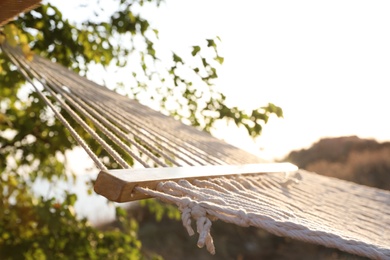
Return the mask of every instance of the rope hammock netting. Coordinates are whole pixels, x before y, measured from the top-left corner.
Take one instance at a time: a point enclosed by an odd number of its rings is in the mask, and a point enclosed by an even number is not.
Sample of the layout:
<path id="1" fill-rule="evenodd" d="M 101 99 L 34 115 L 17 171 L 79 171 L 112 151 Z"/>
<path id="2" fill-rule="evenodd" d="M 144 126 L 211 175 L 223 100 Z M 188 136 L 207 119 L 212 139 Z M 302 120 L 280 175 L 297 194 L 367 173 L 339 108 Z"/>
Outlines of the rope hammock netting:
<path id="1" fill-rule="evenodd" d="M 176 204 L 182 213 L 183 224 L 190 235 L 194 234 L 191 223 L 194 219 L 196 223 L 196 229 L 199 234 L 198 247 L 205 246 L 210 253 L 214 254 L 215 250 L 210 232 L 212 222 L 218 219 L 241 226 L 255 226 L 266 230 L 274 234 L 338 249 L 351 253 L 376 259 L 390 259 L 390 192 L 319 175 L 298 169 L 291 164 L 268 164 L 259 158 L 213 137 L 192 127 L 188 126 L 88 80 L 61 66 L 36 55 L 31 61 L 27 60 L 20 50 L 3 44 L 2 48 L 9 58 L 75 139 L 86 151 L 101 171 L 95 185 L 95 191 L 114 201 L 127 201 L 149 197 L 157 198 L 165 202 Z M 105 159 L 100 157 L 91 150 L 82 138 L 87 132 L 116 162 L 122 170 L 108 170 L 105 164 Z M 78 123 L 85 133 L 78 133 L 72 125 Z M 134 163 L 136 167 L 145 169 L 130 169 Z M 72 123 L 65 118 L 72 118 Z"/>

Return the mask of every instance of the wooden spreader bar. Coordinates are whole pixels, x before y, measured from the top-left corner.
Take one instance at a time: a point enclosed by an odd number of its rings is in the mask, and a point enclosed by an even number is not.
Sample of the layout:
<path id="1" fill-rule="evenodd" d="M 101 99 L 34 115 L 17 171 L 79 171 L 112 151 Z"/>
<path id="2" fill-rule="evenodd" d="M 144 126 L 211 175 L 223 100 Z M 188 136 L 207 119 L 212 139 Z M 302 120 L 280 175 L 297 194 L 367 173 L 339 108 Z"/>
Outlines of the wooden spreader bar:
<path id="1" fill-rule="evenodd" d="M 94 188 L 95 192 L 107 198 L 112 201 L 119 202 L 125 202 L 149 198 L 149 196 L 135 190 L 137 186 L 151 189 L 155 189 L 160 181 L 177 181 L 184 179 L 190 182 L 194 180 L 202 180 L 220 177 L 228 177 L 234 175 L 247 175 L 284 172 L 295 172 L 299 167 L 289 163 L 264 163 L 262 164 L 230 165 L 178 167 L 152 168 L 113 170 L 104 170 L 100 172 L 95 183 Z"/>

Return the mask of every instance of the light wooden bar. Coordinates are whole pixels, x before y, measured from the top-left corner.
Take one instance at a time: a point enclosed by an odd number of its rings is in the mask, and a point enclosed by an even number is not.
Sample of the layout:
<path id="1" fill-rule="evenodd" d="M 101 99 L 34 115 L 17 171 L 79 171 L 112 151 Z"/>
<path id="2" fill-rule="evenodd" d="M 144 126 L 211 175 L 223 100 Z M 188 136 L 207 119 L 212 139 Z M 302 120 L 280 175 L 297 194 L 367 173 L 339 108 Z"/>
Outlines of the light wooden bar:
<path id="1" fill-rule="evenodd" d="M 231 165 L 205 166 L 178 167 L 156 168 L 130 169 L 118 170 L 105 170 L 100 172 L 95 183 L 94 188 L 95 192 L 103 196 L 112 201 L 119 202 L 125 202 L 149 198 L 150 197 L 135 190 L 137 186 L 155 190 L 159 182 L 166 181 L 177 181 L 184 179 L 190 182 L 194 180 L 202 180 L 221 177 L 228 177 L 234 175 L 248 175 L 270 173 L 276 173 L 295 172 L 299 167 L 289 163 L 263 163 L 261 164 Z"/>

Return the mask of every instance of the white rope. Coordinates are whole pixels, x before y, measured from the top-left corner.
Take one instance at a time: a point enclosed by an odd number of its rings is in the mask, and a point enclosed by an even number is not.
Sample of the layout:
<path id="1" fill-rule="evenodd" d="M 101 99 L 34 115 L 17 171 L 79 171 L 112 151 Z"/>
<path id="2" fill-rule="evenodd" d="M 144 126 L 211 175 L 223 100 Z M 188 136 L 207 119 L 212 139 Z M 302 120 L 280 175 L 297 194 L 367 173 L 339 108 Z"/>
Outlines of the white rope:
<path id="1" fill-rule="evenodd" d="M 17 66 L 18 71 L 23 75 L 27 82 L 29 82 L 34 88 L 40 97 L 45 103 L 46 105 L 50 107 L 60 122 L 68 129 L 70 133 L 80 146 L 84 147 L 83 148 L 94 162 L 99 169 L 103 170 L 107 169 L 105 166 L 93 152 L 83 139 L 81 137 L 69 123 L 60 113 L 46 96 L 42 94 L 38 87 L 34 84 L 33 80 L 29 77 L 27 73 L 23 70 L 21 66 Z M 19 62 L 13 55 L 9 55 L 9 58 L 13 61 L 14 65 L 18 65 L 20 63 Z"/>
<path id="2" fill-rule="evenodd" d="M 210 253 L 214 254 L 215 250 L 210 233 L 211 222 L 217 219 L 244 227 L 251 226 L 262 228 L 274 234 L 339 249 L 351 253 L 376 259 L 390 259 L 390 192 L 376 189 L 322 176 L 304 171 L 300 171 L 286 178 L 283 174 L 269 174 L 247 177 L 239 177 L 232 179 L 216 179 L 205 181 L 196 181 L 191 184 L 187 181 L 171 182 L 163 182 L 158 185 L 158 192 L 138 187 L 139 191 L 167 202 L 176 204 L 182 213 L 183 224 L 191 236 L 194 232 L 191 227 L 191 219 L 195 219 L 199 235 L 198 246 L 206 245 Z"/>
<path id="3" fill-rule="evenodd" d="M 219 145 L 228 146 L 227 144 L 213 138 L 211 143 L 210 135 L 179 123 L 171 118 L 165 116 L 135 102 L 106 89 L 71 72 L 70 71 L 48 61 L 36 56 L 32 62 L 32 70 L 39 66 L 40 74 L 47 74 L 52 76 L 48 78 L 57 78 L 71 89 L 73 94 L 77 95 L 106 117 L 111 119 L 124 128 L 132 130 L 135 137 L 150 146 L 147 146 L 153 150 L 162 145 L 161 142 L 156 145 L 144 140 L 148 139 L 153 142 L 166 140 L 165 144 L 172 146 L 172 150 L 164 146 L 164 150 L 169 150 L 178 159 L 182 159 L 188 165 L 193 165 L 176 152 L 179 151 L 199 165 L 212 164 L 225 164 L 223 158 L 234 163 L 232 160 L 241 157 L 253 161 L 255 157 L 247 153 L 244 154 L 235 148 L 234 156 L 228 156 L 225 151 L 227 149 L 218 149 Z M 156 150 L 158 154 L 165 156 L 165 152 L 161 150 Z M 178 129 L 186 130 L 178 132 Z"/>
<path id="4" fill-rule="evenodd" d="M 69 78 L 65 77 L 60 80 L 58 79 L 59 77 L 46 67 L 39 65 L 39 61 L 37 66 L 40 71 L 45 71 L 48 76 L 42 75 L 46 81 L 51 82 L 55 82 L 58 84 L 48 84 L 52 87 L 54 87 L 56 92 L 61 94 L 82 114 L 88 118 L 100 129 L 119 146 L 145 167 L 151 167 L 145 162 L 137 155 L 123 142 L 117 137 L 120 137 L 124 139 L 133 145 L 143 153 L 145 154 L 160 166 L 166 167 L 167 165 L 163 162 L 157 157 L 133 140 L 129 138 L 127 134 L 117 127 L 111 122 L 101 115 L 107 115 L 104 108 L 96 109 L 96 104 L 92 103 L 89 107 L 86 102 L 78 97 L 72 93 L 71 95 L 58 85 L 65 84 L 70 85 L 75 84 Z M 174 159 L 168 156 L 164 153 L 158 153 L 171 162 L 180 167 L 180 165 L 174 161 Z M 138 136 L 137 137 L 144 143 L 148 143 Z M 109 128 L 110 129 L 105 128 L 102 123 Z M 154 146 L 149 145 L 150 148 Z M 114 133 L 119 136 L 115 136 Z M 93 105 L 95 108 L 94 110 Z"/>

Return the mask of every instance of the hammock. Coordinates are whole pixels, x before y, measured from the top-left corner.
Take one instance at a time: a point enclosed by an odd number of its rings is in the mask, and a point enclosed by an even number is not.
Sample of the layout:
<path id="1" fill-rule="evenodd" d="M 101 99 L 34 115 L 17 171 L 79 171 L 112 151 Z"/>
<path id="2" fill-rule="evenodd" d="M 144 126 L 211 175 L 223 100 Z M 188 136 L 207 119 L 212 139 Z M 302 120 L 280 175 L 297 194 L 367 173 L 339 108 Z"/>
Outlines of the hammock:
<path id="1" fill-rule="evenodd" d="M 196 223 L 196 229 L 199 234 L 198 247 L 205 246 L 210 253 L 214 254 L 215 250 L 210 232 L 212 222 L 218 219 L 241 226 L 255 226 L 266 230 L 274 234 L 338 249 L 351 253 L 376 259 L 390 259 L 390 192 L 319 175 L 298 169 L 289 163 L 269 164 L 255 156 L 228 144 L 194 128 L 186 125 L 94 83 L 59 65 L 36 55 L 31 62 L 26 59 L 21 51 L 3 44 L 2 49 L 26 79 L 36 90 L 38 94 L 76 140 L 86 151 L 101 171 L 96 181 L 95 191 L 111 200 L 122 202 L 150 197 L 157 198 L 165 202 L 176 204 L 182 213 L 183 224 L 191 236 L 195 233 L 191 225 L 193 219 Z M 108 170 L 105 164 L 108 158 L 101 158 L 92 151 L 81 137 L 84 133 L 78 133 L 71 125 L 78 123 L 112 158 L 122 170 Z M 66 118 L 72 118 L 71 124 Z M 136 169 L 130 169 L 133 164 Z"/>

